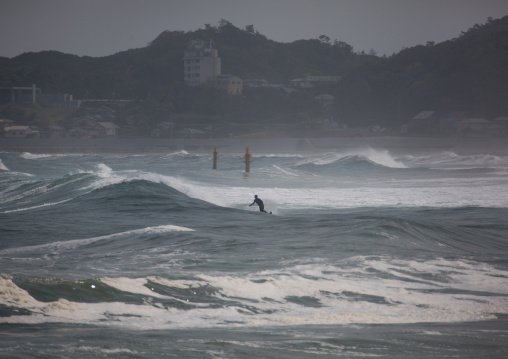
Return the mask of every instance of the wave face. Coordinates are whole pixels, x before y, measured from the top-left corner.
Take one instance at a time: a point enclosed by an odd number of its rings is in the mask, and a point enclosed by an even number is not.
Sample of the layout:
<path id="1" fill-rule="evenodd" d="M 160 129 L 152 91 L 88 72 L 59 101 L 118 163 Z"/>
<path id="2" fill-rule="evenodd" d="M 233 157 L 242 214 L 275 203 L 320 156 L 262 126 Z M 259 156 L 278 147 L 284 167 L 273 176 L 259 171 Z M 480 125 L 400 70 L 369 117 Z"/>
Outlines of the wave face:
<path id="1" fill-rule="evenodd" d="M 508 157 L 482 153 L 462 155 L 448 151 L 394 154 L 384 149 L 363 148 L 338 152 L 274 154 L 253 154 L 250 173 L 244 173 L 243 155 L 220 154 L 217 171 L 212 169 L 212 154 L 196 154 L 183 151 L 164 155 L 44 155 L 0 153 L 0 304 L 1 356 L 32 356 L 39 352 L 52 357 L 161 357 L 170 352 L 180 357 L 286 357 L 290 358 L 373 356 L 405 357 L 399 354 L 413 352 L 417 358 L 463 354 L 496 358 L 508 351 L 508 260 Z M 269 214 L 260 213 L 255 205 L 249 208 L 255 193 L 262 199 Z"/>

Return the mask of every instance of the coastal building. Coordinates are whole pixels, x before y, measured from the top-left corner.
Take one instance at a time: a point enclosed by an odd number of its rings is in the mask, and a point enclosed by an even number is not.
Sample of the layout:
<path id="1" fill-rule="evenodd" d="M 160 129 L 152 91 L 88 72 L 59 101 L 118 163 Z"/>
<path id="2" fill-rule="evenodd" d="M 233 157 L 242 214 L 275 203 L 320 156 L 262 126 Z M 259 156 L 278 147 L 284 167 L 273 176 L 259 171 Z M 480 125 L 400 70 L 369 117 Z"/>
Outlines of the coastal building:
<path id="1" fill-rule="evenodd" d="M 53 139 L 60 138 L 64 138 L 68 137 L 64 129 L 60 126 L 56 125 L 52 125 L 47 127 L 40 130 L 40 138 L 48 138 Z"/>
<path id="2" fill-rule="evenodd" d="M 248 87 L 268 87 L 270 83 L 267 80 L 263 79 L 244 79 L 243 82 L 243 86 Z"/>
<path id="3" fill-rule="evenodd" d="M 40 133 L 29 126 L 11 126 L 9 127 L 5 127 L 4 130 L 4 137 L 9 138 L 38 138 Z"/>
<path id="4" fill-rule="evenodd" d="M 497 122 L 487 120 L 483 118 L 467 118 L 469 119 L 462 120 L 459 124 L 459 134 L 462 136 L 490 136 L 499 136 L 505 134 L 505 127 L 501 124 Z"/>
<path id="5" fill-rule="evenodd" d="M 34 83 L 31 87 L 0 87 L 0 104 L 34 104 L 38 103 L 49 108 L 79 108 L 81 104 L 81 101 L 74 100 L 72 94 L 43 94 L 40 88 L 37 88 Z"/>
<path id="6" fill-rule="evenodd" d="M 81 104 L 81 100 L 74 100 L 72 94 L 44 94 L 40 93 L 37 98 L 37 102 L 45 107 L 50 108 L 80 108 Z"/>
<path id="7" fill-rule="evenodd" d="M 108 137 L 117 136 L 119 131 L 119 126 L 110 121 L 106 121 L 103 116 L 97 115 L 85 115 L 83 116 L 65 120 L 60 123 L 62 127 L 67 129 L 66 133 L 68 137 L 84 137 L 88 138 L 97 137 Z"/>
<path id="8" fill-rule="evenodd" d="M 337 84 L 340 79 L 340 76 L 306 76 L 303 78 L 299 78 L 291 80 L 291 86 L 295 88 L 303 89 L 312 88 L 316 86 L 329 85 L 333 85 Z"/>
<path id="9" fill-rule="evenodd" d="M 401 132 L 403 133 L 417 135 L 433 135 L 439 133 L 439 119 L 438 114 L 434 111 L 422 111 L 417 114 L 406 124 L 402 126 Z"/>
<path id="10" fill-rule="evenodd" d="M 98 122 L 97 125 L 98 125 L 99 133 L 100 136 L 109 136 L 107 137 L 113 136 L 117 136 L 118 134 L 119 126 L 111 122 Z"/>
<path id="11" fill-rule="evenodd" d="M 15 121 L 7 119 L 3 118 L 4 119 L 0 119 L 0 131 L 7 127 L 13 126 Z"/>
<path id="12" fill-rule="evenodd" d="M 231 95 L 237 95 L 242 93 L 243 89 L 243 81 L 239 78 L 235 76 L 229 75 L 218 75 L 212 77 L 207 80 L 207 84 L 216 88 L 223 90 Z"/>
<path id="13" fill-rule="evenodd" d="M 173 136 L 173 130 L 175 126 L 175 123 L 170 121 L 165 121 L 158 123 L 157 127 L 151 131 L 151 136 L 154 137 L 162 137 L 164 136 L 172 138 Z"/>
<path id="14" fill-rule="evenodd" d="M 214 41 L 195 40 L 191 40 L 184 52 L 184 80 L 187 85 L 192 86 L 197 86 L 205 83 L 210 77 L 221 75 L 221 60 L 218 56 L 218 52 L 214 45 Z"/>
<path id="15" fill-rule="evenodd" d="M 32 87 L 0 87 L 0 104 L 11 104 L 30 103 L 35 104 L 37 100 L 37 95 L 41 93 L 41 88 L 36 88 L 36 84 L 33 84 Z"/>

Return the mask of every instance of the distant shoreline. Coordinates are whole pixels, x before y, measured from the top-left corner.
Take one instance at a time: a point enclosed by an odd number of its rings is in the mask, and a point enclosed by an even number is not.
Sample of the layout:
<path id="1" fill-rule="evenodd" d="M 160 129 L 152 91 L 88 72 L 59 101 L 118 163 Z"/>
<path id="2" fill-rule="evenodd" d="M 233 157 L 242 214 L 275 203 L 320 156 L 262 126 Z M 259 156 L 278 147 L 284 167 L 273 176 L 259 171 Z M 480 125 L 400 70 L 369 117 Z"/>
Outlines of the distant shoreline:
<path id="1" fill-rule="evenodd" d="M 219 153 L 244 153 L 246 148 L 250 148 L 251 154 L 280 152 L 278 153 L 338 151 L 356 148 L 362 148 L 385 149 L 397 153 L 407 153 L 435 150 L 450 151 L 460 154 L 488 153 L 493 154 L 508 154 L 508 138 L 435 138 L 413 137 L 349 137 L 315 138 L 235 138 L 209 139 L 172 139 L 150 138 L 107 138 L 85 139 L 54 139 L 0 138 L 0 152 L 27 152 L 40 154 L 47 153 L 93 153 L 130 154 L 169 153 L 177 151 L 198 152 L 212 152 L 216 148 Z"/>

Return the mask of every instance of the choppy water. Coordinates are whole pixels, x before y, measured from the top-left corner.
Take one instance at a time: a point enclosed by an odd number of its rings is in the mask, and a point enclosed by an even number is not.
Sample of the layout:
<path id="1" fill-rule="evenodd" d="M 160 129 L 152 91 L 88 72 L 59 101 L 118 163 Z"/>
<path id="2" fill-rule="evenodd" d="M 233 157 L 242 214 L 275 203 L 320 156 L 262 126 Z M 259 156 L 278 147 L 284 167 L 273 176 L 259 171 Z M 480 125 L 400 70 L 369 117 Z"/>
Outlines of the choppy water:
<path id="1" fill-rule="evenodd" d="M 508 358 L 508 157 L 483 153 L 464 155 L 442 150 L 395 154 L 379 147 L 331 152 L 254 154 L 250 173 L 244 173 L 243 154 L 220 154 L 218 170 L 212 170 L 212 155 L 180 152 L 157 155 L 47 155 L 0 153 L 0 357 L 13 358 L 332 358 L 373 357 L 402 358 Z M 269 216 L 249 206 L 255 193 L 263 199 Z"/>

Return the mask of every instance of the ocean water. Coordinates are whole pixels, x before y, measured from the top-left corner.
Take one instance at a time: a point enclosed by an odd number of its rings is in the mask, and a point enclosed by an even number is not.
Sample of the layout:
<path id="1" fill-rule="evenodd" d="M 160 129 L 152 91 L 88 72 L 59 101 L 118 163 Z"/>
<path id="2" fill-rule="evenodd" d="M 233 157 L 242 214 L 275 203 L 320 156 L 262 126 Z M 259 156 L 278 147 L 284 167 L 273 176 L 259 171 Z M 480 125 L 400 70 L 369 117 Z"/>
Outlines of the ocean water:
<path id="1" fill-rule="evenodd" d="M 0 358 L 481 358 L 508 358 L 508 156 L 480 151 L 465 153 L 441 149 L 411 150 L 363 147 L 337 150 L 269 152 L 252 150 L 251 173 L 245 173 L 243 153 L 219 153 L 218 170 L 212 170 L 212 154 L 187 152 L 129 155 L 0 153 Z M 251 205 L 255 193 L 264 201 L 268 215 Z"/>

